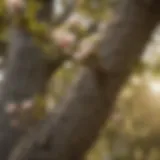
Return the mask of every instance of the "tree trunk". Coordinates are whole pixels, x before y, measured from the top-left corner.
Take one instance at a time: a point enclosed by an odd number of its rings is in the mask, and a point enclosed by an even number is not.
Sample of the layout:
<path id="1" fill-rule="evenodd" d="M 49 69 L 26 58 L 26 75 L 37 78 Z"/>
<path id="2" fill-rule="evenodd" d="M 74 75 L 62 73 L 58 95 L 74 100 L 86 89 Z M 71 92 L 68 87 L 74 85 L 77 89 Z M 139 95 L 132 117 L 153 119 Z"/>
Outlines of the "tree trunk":
<path id="1" fill-rule="evenodd" d="M 106 31 L 105 36 L 98 53 L 100 65 L 103 71 L 99 68 L 95 69 L 87 67 L 83 69 L 67 95 L 57 107 L 61 107 L 62 109 L 59 115 L 54 119 L 53 123 L 52 134 L 49 140 L 52 148 L 52 160 L 79 160 L 83 158 L 94 142 L 97 138 L 100 130 L 105 122 L 109 117 L 112 112 L 115 102 L 121 88 L 127 79 L 136 63 L 138 63 L 141 55 L 146 44 L 150 38 L 160 18 L 160 0 L 124 0 L 123 4 Z"/>
<path id="2" fill-rule="evenodd" d="M 119 93 L 120 89 L 127 79 L 136 63 L 138 62 L 145 46 L 152 34 L 152 33 L 158 22 L 160 17 L 160 1 L 156 0 L 146 1 L 148 0 L 125 0 L 123 4 L 106 31 L 106 35 L 98 53 L 101 59 L 99 64 L 104 67 L 104 72 L 97 71 L 91 68 L 84 68 L 80 74 L 78 79 L 73 86 L 73 87 L 60 105 L 63 108 L 61 113 L 53 125 L 52 145 L 53 149 L 53 160 L 78 160 L 84 157 L 85 154 L 92 145 L 98 136 L 100 130 L 105 122 L 109 117 L 113 108 L 116 98 Z"/>

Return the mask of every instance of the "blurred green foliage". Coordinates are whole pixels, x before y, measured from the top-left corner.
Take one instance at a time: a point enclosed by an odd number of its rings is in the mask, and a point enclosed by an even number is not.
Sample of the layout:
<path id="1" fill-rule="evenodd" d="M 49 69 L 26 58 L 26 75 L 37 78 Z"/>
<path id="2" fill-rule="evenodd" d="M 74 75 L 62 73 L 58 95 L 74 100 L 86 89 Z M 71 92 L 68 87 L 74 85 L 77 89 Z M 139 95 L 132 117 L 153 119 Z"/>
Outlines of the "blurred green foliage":
<path id="1" fill-rule="evenodd" d="M 94 18 L 95 19 L 100 20 L 104 18 L 106 18 L 107 9 L 108 5 L 108 0 L 88 0 L 86 1 L 82 0 L 80 7 L 80 10 L 85 14 Z"/>
<path id="2" fill-rule="evenodd" d="M 5 40 L 6 36 L 6 35 L 5 32 L 6 34 L 7 20 L 7 15 L 4 4 L 4 1 L 0 1 L 0 40 Z"/>
<path id="3" fill-rule="evenodd" d="M 37 17 L 38 10 L 42 7 L 42 3 L 40 3 L 37 1 L 35 1 L 31 0 L 27 1 L 27 6 L 23 14 L 15 15 L 17 16 L 9 15 L 4 4 L 4 0 L 2 1 L 0 1 L 0 39 L 1 41 L 5 41 L 7 44 L 7 30 L 9 26 L 10 23 L 14 23 L 16 25 L 20 25 L 24 27 L 32 34 L 36 44 L 42 48 L 45 52 L 50 52 L 51 46 L 51 45 L 49 42 L 49 34 L 50 28 L 48 24 L 37 20 L 36 15 Z"/>
<path id="4" fill-rule="evenodd" d="M 135 72 L 130 79 L 119 96 L 114 113 L 111 118 L 109 122 L 105 126 L 101 133 L 97 142 L 93 148 L 92 148 L 87 157 L 88 160 L 160 160 L 160 106 L 160 91 L 155 90 L 155 88 L 160 86 L 156 85 L 155 79 L 160 82 L 159 75 L 159 58 L 157 58 L 157 61 L 151 66 L 145 63 L 142 63 L 135 68 Z M 58 102 L 69 87 L 76 74 L 74 74 L 78 71 L 79 67 L 78 65 L 71 62 L 69 62 L 61 67 L 57 72 L 49 85 L 49 95 L 53 100 L 54 102 Z M 82 13 L 90 17 L 99 21 L 107 17 L 108 15 L 107 10 L 110 6 L 109 7 L 109 2 L 116 2 L 113 0 L 108 1 L 106 0 L 90 0 L 86 1 L 83 1 L 79 9 Z M 30 2 L 30 6 L 26 12 L 25 16 L 28 18 L 28 26 L 37 39 L 38 40 L 45 35 L 48 28 L 47 24 L 42 23 L 41 26 L 35 19 L 35 14 L 37 9 L 42 6 L 31 1 Z M 5 14 L 4 1 L 0 1 L 0 39 L 5 37 L 6 23 L 6 18 Z M 43 104 L 45 99 L 38 97 L 37 103 Z M 39 116 L 40 115 L 38 112 L 34 112 Z M 148 72 L 150 76 L 148 76 Z M 154 84 L 153 86 L 150 84 Z M 155 85 L 156 87 L 152 87 Z"/>

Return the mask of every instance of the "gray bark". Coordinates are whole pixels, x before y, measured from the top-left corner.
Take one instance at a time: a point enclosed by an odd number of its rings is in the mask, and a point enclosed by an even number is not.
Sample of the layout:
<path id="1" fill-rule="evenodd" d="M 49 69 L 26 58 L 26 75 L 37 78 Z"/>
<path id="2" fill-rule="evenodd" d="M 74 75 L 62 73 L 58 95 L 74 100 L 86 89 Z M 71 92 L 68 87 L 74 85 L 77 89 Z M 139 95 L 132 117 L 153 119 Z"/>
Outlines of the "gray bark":
<path id="1" fill-rule="evenodd" d="M 46 62 L 46 59 L 43 58 L 44 54 L 37 46 L 33 43 L 31 35 L 27 33 L 25 29 L 18 26 L 10 26 L 9 40 L 7 54 L 8 55 L 6 73 L 4 79 L 3 85 L 1 89 L 0 104 L 0 159 L 7 160 L 10 153 L 14 146 L 20 139 L 24 132 L 24 130 L 19 127 L 12 126 L 11 124 L 14 119 L 10 114 L 6 112 L 6 103 L 13 103 L 19 107 L 19 103 L 23 102 L 27 98 L 32 97 L 33 99 L 34 94 L 43 90 L 45 86 L 53 68 L 57 65 L 49 63 L 51 62 Z M 50 6 L 52 0 L 44 1 L 44 6 L 39 12 L 38 16 L 39 20 L 48 21 L 50 20 L 51 8 L 51 4 Z"/>
<path id="2" fill-rule="evenodd" d="M 97 138 L 100 130 L 107 119 L 108 119 L 120 90 L 130 74 L 133 68 L 139 61 L 141 55 L 142 55 L 144 48 L 151 36 L 154 29 L 159 21 L 160 15 L 160 2 L 156 0 L 149 1 L 145 0 L 125 0 L 121 8 L 115 16 L 106 31 L 106 35 L 98 53 L 100 57 L 100 65 L 104 68 L 103 72 L 97 68 L 97 70 L 90 68 L 84 68 L 78 79 L 69 93 L 60 105 L 63 109 L 60 115 L 58 116 L 56 121 L 53 125 L 52 145 L 53 149 L 53 160 L 66 160 L 81 159 L 92 145 Z"/>
<path id="3" fill-rule="evenodd" d="M 114 104 L 122 86 L 125 83 L 133 68 L 139 61 L 141 55 L 142 55 L 144 48 L 151 36 L 153 31 L 158 23 L 160 18 L 160 1 L 156 0 L 125 0 L 123 4 L 106 31 L 105 36 L 98 53 L 99 55 L 99 62 L 96 68 L 83 68 L 73 86 L 67 95 L 59 105 L 62 109 L 58 116 L 54 117 L 52 129 L 50 130 L 51 136 L 48 136 L 52 150 L 52 160 L 79 160 L 83 158 L 88 150 L 89 150 L 97 138 L 100 130 L 103 126 L 104 122 L 108 119 L 112 112 Z"/>

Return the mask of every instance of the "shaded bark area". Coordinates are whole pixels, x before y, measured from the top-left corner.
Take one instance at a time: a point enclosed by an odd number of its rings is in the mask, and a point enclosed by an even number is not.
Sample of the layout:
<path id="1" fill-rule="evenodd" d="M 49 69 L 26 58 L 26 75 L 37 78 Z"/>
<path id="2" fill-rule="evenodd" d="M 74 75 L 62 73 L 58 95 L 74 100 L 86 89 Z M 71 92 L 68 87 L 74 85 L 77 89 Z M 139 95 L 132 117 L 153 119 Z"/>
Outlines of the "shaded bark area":
<path id="1" fill-rule="evenodd" d="M 33 98 L 34 94 L 38 92 L 44 91 L 45 86 L 50 76 L 53 69 L 56 69 L 57 64 L 52 64 L 44 58 L 44 53 L 34 43 L 30 34 L 24 29 L 18 26 L 10 26 L 9 32 L 10 40 L 8 46 L 7 55 L 8 55 L 6 72 L 3 85 L 1 90 L 0 97 L 0 159 L 7 160 L 10 153 L 14 146 L 20 139 L 22 135 L 27 132 L 20 128 L 12 125 L 13 118 L 10 114 L 6 112 L 6 103 L 8 102 L 16 104 L 30 97 Z M 39 20 L 46 21 L 48 22 L 51 18 L 50 19 L 51 10 L 51 6 L 52 0 L 43 1 L 45 2 L 41 11 L 40 9 L 38 16 Z"/>
<path id="2" fill-rule="evenodd" d="M 121 87 L 127 79 L 132 70 L 133 66 L 138 62 L 145 46 L 158 22 L 160 17 L 160 12 L 153 12 L 159 8 L 160 10 L 160 3 L 154 0 L 149 2 L 144 0 L 140 3 L 136 0 L 126 0 L 123 4 L 121 10 L 119 10 L 115 17 L 108 27 L 104 40 L 99 50 L 100 64 L 103 68 L 103 72 L 97 71 L 96 70 L 87 68 L 83 70 L 79 78 L 74 85 L 74 86 L 60 105 L 63 109 L 61 113 L 53 125 L 52 145 L 53 149 L 53 160 L 63 160 L 82 159 L 86 152 L 92 145 L 96 139 L 100 130 L 104 123 L 111 113 L 115 101 Z"/>

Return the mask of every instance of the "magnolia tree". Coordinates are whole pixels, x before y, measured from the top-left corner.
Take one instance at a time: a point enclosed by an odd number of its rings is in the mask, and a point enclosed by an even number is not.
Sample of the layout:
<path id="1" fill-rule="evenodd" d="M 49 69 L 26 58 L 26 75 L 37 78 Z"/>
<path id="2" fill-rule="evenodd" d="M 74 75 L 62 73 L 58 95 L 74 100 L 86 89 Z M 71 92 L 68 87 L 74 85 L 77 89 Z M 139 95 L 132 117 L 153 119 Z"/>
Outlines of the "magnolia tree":
<path id="1" fill-rule="evenodd" d="M 62 14 L 58 16 L 55 11 L 56 11 L 57 2 L 50 0 L 33 1 L 15 0 L 7 0 L 1 3 L 3 13 L 2 22 L 9 24 L 7 28 L 6 53 L 1 54 L 6 57 L 5 73 L 3 83 L 1 89 L 1 96 L 0 103 L 1 107 L 0 118 L 0 157 L 4 160 L 38 159 L 69 160 L 75 159 L 78 160 L 83 159 L 85 155 L 96 139 L 105 121 L 108 120 L 113 111 L 114 105 L 120 90 L 135 66 L 139 61 L 144 49 L 159 21 L 160 17 L 160 2 L 157 0 L 140 0 L 128 0 L 120 1 L 120 5 L 116 8 L 115 13 L 111 14 L 107 7 L 108 1 L 103 0 L 83 1 L 77 1 L 71 0 L 65 1 L 61 1 L 64 6 Z M 49 80 L 67 59 L 77 63 L 82 67 L 67 94 L 60 101 L 56 106 L 57 111 L 47 114 L 44 109 L 45 103 L 46 87 Z M 6 31 L 5 25 L 1 25 L 1 29 Z M 110 20 L 107 20 L 110 13 Z"/>

